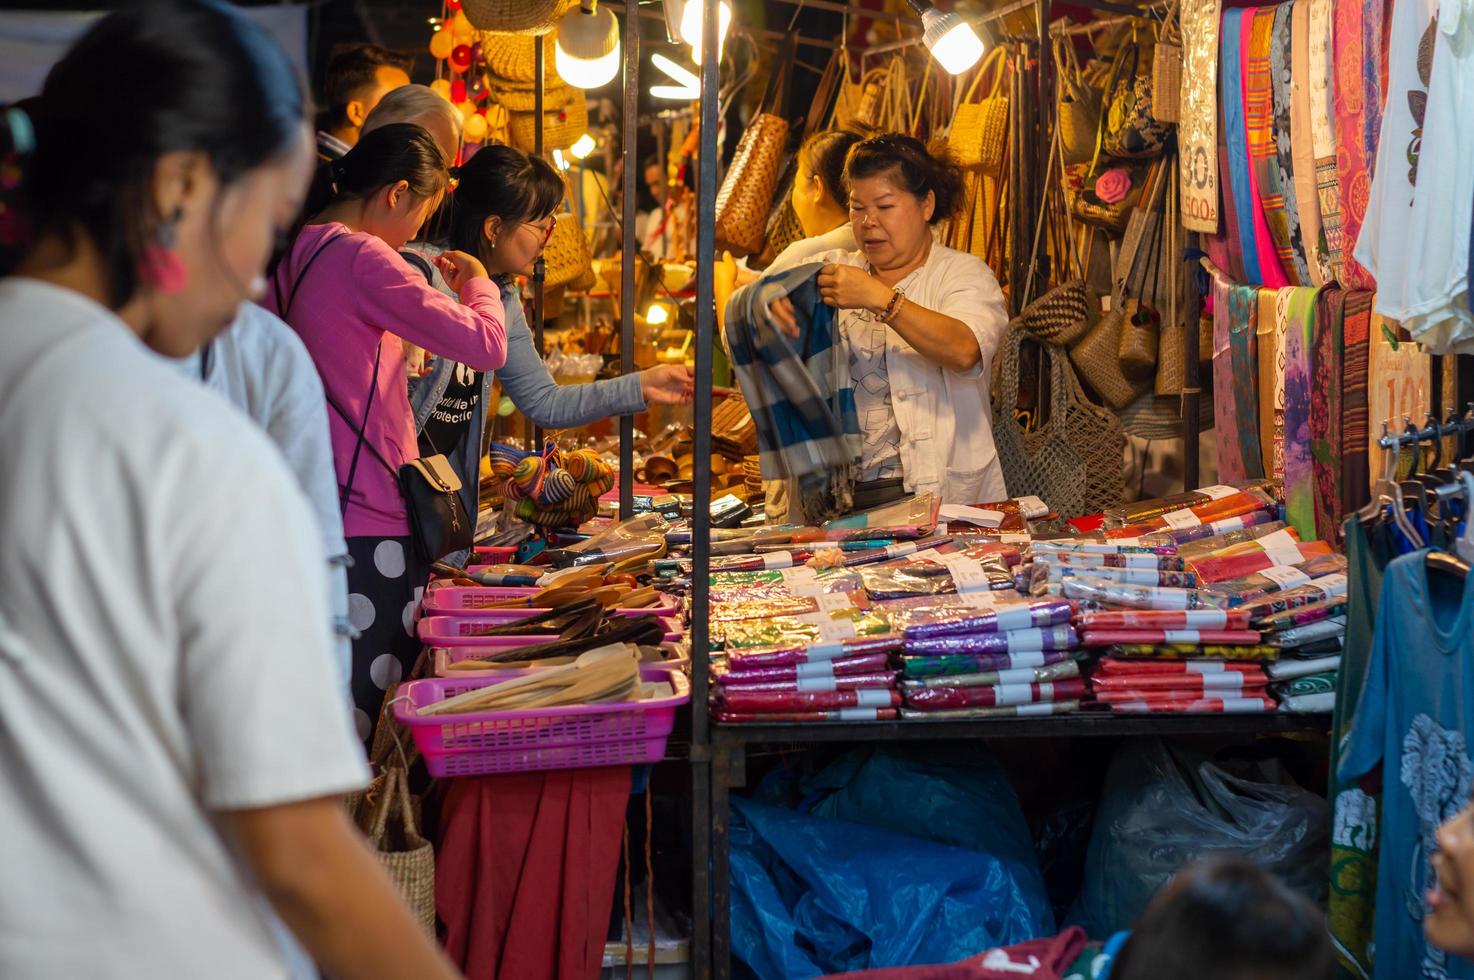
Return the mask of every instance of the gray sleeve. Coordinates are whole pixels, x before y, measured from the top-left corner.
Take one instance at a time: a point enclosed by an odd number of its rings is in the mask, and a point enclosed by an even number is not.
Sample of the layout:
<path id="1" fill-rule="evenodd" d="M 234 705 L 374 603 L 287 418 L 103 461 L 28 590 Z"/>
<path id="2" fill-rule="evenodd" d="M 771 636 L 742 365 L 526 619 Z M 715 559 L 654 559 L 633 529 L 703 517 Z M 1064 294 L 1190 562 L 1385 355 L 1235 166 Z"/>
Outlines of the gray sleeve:
<path id="1" fill-rule="evenodd" d="M 553 380 L 543 360 L 536 350 L 533 336 L 522 314 L 520 302 L 513 293 L 506 304 L 507 360 L 497 377 L 517 409 L 536 424 L 546 428 L 569 428 L 605 418 L 643 411 L 646 407 L 638 373 L 586 384 L 560 385 Z"/>

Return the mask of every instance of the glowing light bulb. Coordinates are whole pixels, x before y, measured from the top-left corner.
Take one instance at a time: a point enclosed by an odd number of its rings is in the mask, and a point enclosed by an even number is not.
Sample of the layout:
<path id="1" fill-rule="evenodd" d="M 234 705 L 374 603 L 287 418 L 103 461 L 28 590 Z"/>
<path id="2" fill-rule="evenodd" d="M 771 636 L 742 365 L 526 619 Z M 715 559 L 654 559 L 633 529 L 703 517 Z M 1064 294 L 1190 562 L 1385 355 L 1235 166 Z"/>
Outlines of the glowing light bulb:
<path id="1" fill-rule="evenodd" d="M 669 319 L 669 314 L 665 307 L 659 304 L 652 304 L 647 311 L 645 315 L 646 322 L 651 325 L 661 325 L 667 323 Z"/>
<path id="2" fill-rule="evenodd" d="M 688 0 L 683 11 L 680 28 L 681 38 L 691 46 L 693 60 L 698 66 L 702 64 L 703 50 L 702 36 L 703 30 L 703 14 L 704 0 Z M 733 17 L 732 8 L 728 0 L 721 0 L 718 12 L 718 59 L 720 59 L 726 37 Z"/>
<path id="3" fill-rule="evenodd" d="M 949 74 L 958 75 L 972 68 L 982 58 L 984 51 L 983 43 L 970 24 L 954 13 L 944 14 L 932 7 L 923 13 L 924 42 L 934 58 Z"/>
<path id="4" fill-rule="evenodd" d="M 589 133 L 583 133 L 570 148 L 569 153 L 576 160 L 585 160 L 597 147 L 597 143 Z"/>

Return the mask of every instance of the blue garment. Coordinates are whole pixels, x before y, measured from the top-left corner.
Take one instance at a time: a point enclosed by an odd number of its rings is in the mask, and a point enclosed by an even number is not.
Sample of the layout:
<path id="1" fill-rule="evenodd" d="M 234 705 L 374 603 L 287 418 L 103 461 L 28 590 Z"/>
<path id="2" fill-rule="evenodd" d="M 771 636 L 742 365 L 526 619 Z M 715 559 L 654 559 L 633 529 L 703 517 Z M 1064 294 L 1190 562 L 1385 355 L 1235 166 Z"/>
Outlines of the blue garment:
<path id="1" fill-rule="evenodd" d="M 1252 24 L 1253 10 L 1232 8 L 1223 10 L 1220 69 L 1221 73 L 1221 91 L 1230 184 L 1239 231 L 1245 282 L 1257 284 L 1263 282 L 1256 245 L 1254 216 L 1260 206 L 1253 194 L 1249 172 L 1251 164 L 1248 142 L 1243 80 L 1242 31 L 1246 29 L 1245 20 Z"/>
<path id="2" fill-rule="evenodd" d="M 588 384 L 560 385 L 553 380 L 535 346 L 535 340 L 525 318 L 520 293 L 509 280 L 499 280 L 508 348 L 505 365 L 494 375 L 490 372 L 483 374 L 480 404 L 490 410 L 493 378 L 497 379 L 518 410 L 538 425 L 551 429 L 568 428 L 615 416 L 640 412 L 647 408 L 638 373 Z M 444 451 L 462 478 L 462 494 L 470 515 L 477 514 L 481 458 L 487 450 L 486 411 L 476 412 L 461 445 Z M 454 375 L 457 363 L 447 358 L 436 358 L 429 374 L 410 383 L 410 402 L 417 430 L 422 431 Z M 431 284 L 448 294 L 454 295 L 436 269 Z"/>
<path id="3" fill-rule="evenodd" d="M 1474 576 L 1467 580 L 1427 570 L 1425 549 L 1391 560 L 1383 576 L 1370 664 L 1348 744 L 1338 767 L 1338 777 L 1347 784 L 1363 778 L 1382 764 L 1382 815 L 1376 901 L 1374 977 L 1380 980 L 1413 978 L 1474 978 L 1474 966 L 1430 946 L 1423 937 L 1424 895 L 1436 883 L 1431 863 L 1436 829 L 1468 803 L 1474 784 L 1474 766 L 1465 734 L 1474 724 Z"/>

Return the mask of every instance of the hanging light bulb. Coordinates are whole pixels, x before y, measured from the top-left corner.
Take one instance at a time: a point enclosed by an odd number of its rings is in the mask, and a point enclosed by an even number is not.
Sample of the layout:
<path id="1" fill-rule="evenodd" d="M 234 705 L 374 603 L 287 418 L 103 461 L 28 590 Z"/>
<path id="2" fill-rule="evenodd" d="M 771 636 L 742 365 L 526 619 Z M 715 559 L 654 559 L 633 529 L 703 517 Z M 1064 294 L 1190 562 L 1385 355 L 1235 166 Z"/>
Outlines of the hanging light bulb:
<path id="1" fill-rule="evenodd" d="M 657 303 L 650 306 L 646 313 L 645 318 L 647 324 L 658 326 L 669 322 L 669 314 L 667 310 L 664 306 Z"/>
<path id="2" fill-rule="evenodd" d="M 687 0 L 682 15 L 680 28 L 681 38 L 691 46 L 693 60 L 698 66 L 702 64 L 703 47 L 702 38 L 703 28 L 704 0 Z M 720 59 L 725 39 L 733 17 L 732 7 L 728 0 L 721 0 L 718 12 L 718 59 Z"/>
<path id="3" fill-rule="evenodd" d="M 655 98 L 674 101 L 685 101 L 690 102 L 699 101 L 701 96 L 699 88 L 690 88 L 682 86 L 668 85 L 652 85 L 649 92 Z"/>
<path id="4" fill-rule="evenodd" d="M 584 132 L 574 143 L 569 150 L 570 155 L 576 160 L 583 160 L 590 156 L 597 147 L 597 141 L 589 134 Z"/>
<path id="5" fill-rule="evenodd" d="M 955 12 L 944 14 L 926 0 L 909 0 L 910 5 L 923 18 L 923 42 L 937 62 L 950 74 L 959 75 L 976 65 L 984 53 L 983 43 L 972 26 Z"/>
<path id="6" fill-rule="evenodd" d="M 580 6 L 570 11 L 561 19 L 555 46 L 555 67 L 558 75 L 568 84 L 581 89 L 598 88 L 612 81 L 619 71 L 621 50 L 618 21 L 608 9 L 598 9 L 596 0 L 586 0 Z"/>

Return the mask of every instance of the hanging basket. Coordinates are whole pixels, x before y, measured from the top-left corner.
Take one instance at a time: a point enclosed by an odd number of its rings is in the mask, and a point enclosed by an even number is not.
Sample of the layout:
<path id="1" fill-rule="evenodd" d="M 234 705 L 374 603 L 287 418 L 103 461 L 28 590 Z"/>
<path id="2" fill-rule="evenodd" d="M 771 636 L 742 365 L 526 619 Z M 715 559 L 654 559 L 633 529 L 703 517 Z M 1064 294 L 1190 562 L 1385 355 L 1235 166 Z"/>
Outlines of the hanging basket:
<path id="1" fill-rule="evenodd" d="M 588 116 L 586 103 L 579 93 L 567 106 L 557 110 L 544 112 L 544 128 L 543 143 L 544 151 L 549 153 L 554 149 L 568 150 L 588 128 Z M 535 138 L 536 114 L 529 112 L 510 112 L 509 135 L 512 146 L 528 153 L 535 152 Z"/>
<path id="2" fill-rule="evenodd" d="M 553 29 L 559 16 L 577 4 L 564 0 L 462 0 L 462 11 L 472 25 L 481 30 L 512 34 L 539 35 L 546 34 Z"/>
<path id="3" fill-rule="evenodd" d="M 536 104 L 536 89 L 531 87 L 525 89 L 510 87 L 504 87 L 498 82 L 493 82 L 490 96 L 510 113 L 534 113 Z M 551 78 L 544 92 L 544 113 L 553 113 L 563 110 L 581 97 L 583 91 Z"/>

